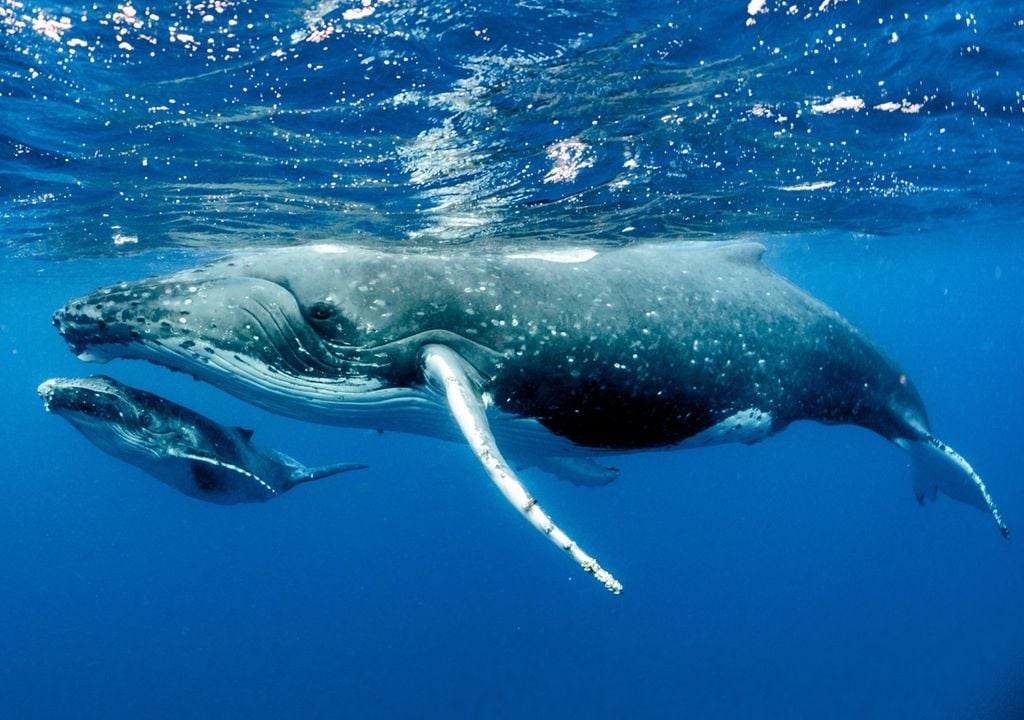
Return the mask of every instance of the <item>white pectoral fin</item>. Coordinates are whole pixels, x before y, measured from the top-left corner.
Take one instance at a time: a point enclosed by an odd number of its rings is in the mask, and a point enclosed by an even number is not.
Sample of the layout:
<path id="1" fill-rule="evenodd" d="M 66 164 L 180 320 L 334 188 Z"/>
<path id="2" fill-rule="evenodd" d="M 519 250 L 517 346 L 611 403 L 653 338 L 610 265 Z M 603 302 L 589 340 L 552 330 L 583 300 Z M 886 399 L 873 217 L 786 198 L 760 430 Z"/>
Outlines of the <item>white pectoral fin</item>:
<path id="1" fill-rule="evenodd" d="M 921 504 L 926 499 L 935 500 L 938 491 L 954 499 L 991 513 L 1003 536 L 1007 536 L 1009 532 L 996 505 L 982 480 L 965 459 L 949 446 L 929 433 L 916 440 L 897 440 L 898 444 L 911 452 L 914 490 L 915 495 Z"/>
<path id="2" fill-rule="evenodd" d="M 514 471 L 505 460 L 498 448 L 487 419 L 485 402 L 471 376 L 476 373 L 460 355 L 445 345 L 431 344 L 421 349 L 420 362 L 426 381 L 444 397 L 452 414 L 462 433 L 491 479 L 505 497 L 533 526 L 570 555 L 586 572 L 590 573 L 610 591 L 616 594 L 621 593 L 622 585 L 593 558 L 586 553 L 563 531 L 556 525 L 524 487 Z"/>

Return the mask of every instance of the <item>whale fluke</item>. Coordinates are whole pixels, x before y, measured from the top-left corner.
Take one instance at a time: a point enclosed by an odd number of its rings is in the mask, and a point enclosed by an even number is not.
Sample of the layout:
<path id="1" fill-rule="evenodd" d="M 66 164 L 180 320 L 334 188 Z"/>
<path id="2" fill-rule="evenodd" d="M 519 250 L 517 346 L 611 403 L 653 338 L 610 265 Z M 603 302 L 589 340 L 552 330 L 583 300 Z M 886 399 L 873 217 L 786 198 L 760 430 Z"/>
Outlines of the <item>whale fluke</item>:
<path id="1" fill-rule="evenodd" d="M 316 480 L 326 477 L 351 471 L 369 468 L 366 464 L 350 463 L 338 463 L 323 466 L 311 467 L 300 466 L 291 474 L 291 479 L 294 484 Z"/>
<path id="2" fill-rule="evenodd" d="M 995 503 L 982 480 L 965 458 L 948 445 L 929 433 L 924 433 L 920 439 L 914 440 L 899 439 L 896 443 L 911 453 L 914 493 L 919 503 L 923 505 L 926 500 L 934 501 L 938 491 L 954 499 L 990 513 L 1004 538 L 1010 533 Z"/>

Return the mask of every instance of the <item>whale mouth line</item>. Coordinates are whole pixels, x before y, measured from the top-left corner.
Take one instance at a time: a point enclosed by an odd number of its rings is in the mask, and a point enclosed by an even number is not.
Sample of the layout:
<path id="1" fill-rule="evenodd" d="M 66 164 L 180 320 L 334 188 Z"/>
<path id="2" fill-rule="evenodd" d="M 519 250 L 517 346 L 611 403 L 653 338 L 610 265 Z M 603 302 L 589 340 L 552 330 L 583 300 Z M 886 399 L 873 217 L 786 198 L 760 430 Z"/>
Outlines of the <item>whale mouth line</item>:
<path id="1" fill-rule="evenodd" d="M 211 352 L 201 355 L 194 350 L 166 340 L 141 339 L 132 345 L 131 358 L 144 360 L 209 382 L 235 396 L 269 410 L 302 419 L 310 412 L 316 414 L 318 409 L 328 413 L 350 408 L 354 413 L 365 407 L 389 403 L 409 394 L 408 389 L 389 388 L 367 373 L 351 373 L 348 377 L 311 375 L 291 372 L 287 369 L 268 364 L 260 357 L 222 347 L 211 347 Z M 301 407 L 294 404 L 295 398 L 300 398 Z M 350 366 L 363 363 L 345 363 Z"/>

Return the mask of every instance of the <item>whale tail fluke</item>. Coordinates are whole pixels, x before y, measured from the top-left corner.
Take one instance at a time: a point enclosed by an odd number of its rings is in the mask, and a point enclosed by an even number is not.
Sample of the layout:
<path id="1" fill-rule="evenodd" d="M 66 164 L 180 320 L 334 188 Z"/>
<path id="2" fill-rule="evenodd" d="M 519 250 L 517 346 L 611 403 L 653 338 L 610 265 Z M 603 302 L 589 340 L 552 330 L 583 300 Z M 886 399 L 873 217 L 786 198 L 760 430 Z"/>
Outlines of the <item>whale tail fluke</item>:
<path id="1" fill-rule="evenodd" d="M 964 458 L 949 446 L 929 433 L 924 433 L 920 438 L 912 440 L 901 439 L 896 442 L 911 453 L 914 493 L 919 503 L 924 504 L 925 500 L 935 500 L 938 492 L 990 513 L 1004 538 L 1010 533 L 996 505 L 981 478 Z"/>
<path id="2" fill-rule="evenodd" d="M 295 484 L 316 480 L 333 475 L 347 472 L 355 470 L 366 469 L 367 465 L 355 463 L 339 463 L 322 466 L 314 467 L 307 467 L 301 466 L 292 473 L 291 480 Z"/>

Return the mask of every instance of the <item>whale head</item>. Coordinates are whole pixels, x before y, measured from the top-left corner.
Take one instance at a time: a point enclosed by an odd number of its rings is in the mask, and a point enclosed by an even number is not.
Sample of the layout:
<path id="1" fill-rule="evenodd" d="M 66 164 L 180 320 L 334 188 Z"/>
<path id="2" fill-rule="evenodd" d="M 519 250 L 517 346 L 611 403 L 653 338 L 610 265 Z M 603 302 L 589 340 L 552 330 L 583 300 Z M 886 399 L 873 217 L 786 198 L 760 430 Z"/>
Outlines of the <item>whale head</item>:
<path id="1" fill-rule="evenodd" d="M 120 455 L 131 453 L 154 457 L 160 457 L 162 447 L 178 437 L 178 425 L 170 414 L 152 400 L 164 402 L 154 396 L 147 400 L 140 397 L 138 392 L 107 376 L 96 375 L 84 378 L 54 378 L 45 381 L 37 388 L 46 410 L 65 418 L 96 445 L 113 454 Z"/>
<path id="2" fill-rule="evenodd" d="M 84 360 L 102 362 L 115 358 L 142 359 L 190 374 L 273 412 L 346 425 L 336 415 L 401 398 L 419 397 L 416 349 L 444 335 L 417 323 L 415 309 L 395 307 L 406 295 L 393 259 L 368 250 L 332 246 L 271 250 L 235 258 L 226 258 L 202 267 L 145 280 L 112 285 L 72 300 L 55 313 L 53 321 L 73 352 Z M 452 341 L 469 355 L 479 354 L 459 337 Z"/>

